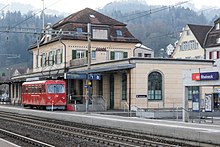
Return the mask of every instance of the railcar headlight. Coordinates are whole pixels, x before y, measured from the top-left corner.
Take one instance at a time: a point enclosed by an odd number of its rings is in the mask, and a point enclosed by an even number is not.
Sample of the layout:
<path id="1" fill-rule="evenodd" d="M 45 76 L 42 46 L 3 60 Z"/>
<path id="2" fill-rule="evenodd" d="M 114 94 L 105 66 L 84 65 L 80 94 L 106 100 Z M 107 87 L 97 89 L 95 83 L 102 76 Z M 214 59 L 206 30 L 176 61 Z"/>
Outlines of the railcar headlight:
<path id="1" fill-rule="evenodd" d="M 62 97 L 63 100 L 66 98 Z"/>
<path id="2" fill-rule="evenodd" d="M 52 97 L 48 97 L 48 100 L 52 99 L 50 98 Z"/>

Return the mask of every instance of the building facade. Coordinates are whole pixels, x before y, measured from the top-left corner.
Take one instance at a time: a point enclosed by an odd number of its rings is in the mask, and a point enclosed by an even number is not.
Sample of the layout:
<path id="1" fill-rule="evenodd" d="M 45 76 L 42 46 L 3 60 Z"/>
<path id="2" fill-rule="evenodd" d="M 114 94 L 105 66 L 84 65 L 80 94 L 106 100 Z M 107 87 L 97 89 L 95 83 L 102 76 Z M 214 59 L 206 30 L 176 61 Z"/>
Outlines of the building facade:
<path id="1" fill-rule="evenodd" d="M 213 67 L 213 61 L 186 59 L 169 59 L 153 58 L 153 50 L 141 45 L 139 41 L 127 30 L 126 25 L 91 9 L 87 8 L 65 18 L 52 26 L 47 27 L 41 40 L 28 49 L 33 52 L 33 69 L 22 75 L 14 75 L 12 78 L 12 84 L 10 88 L 13 103 L 20 103 L 22 98 L 21 95 L 21 83 L 28 80 L 55 79 L 62 79 L 66 81 L 67 87 L 67 93 L 68 103 L 71 103 L 72 98 L 77 101 L 77 105 L 85 104 L 87 92 L 88 79 L 83 77 L 85 74 L 90 77 L 91 85 L 91 89 L 92 104 L 96 102 L 108 109 L 125 109 L 134 110 L 138 108 L 174 108 L 182 106 L 183 86 L 183 71 L 187 69 Z M 188 94 L 190 98 L 191 93 Z"/>
<path id="2" fill-rule="evenodd" d="M 211 28 L 211 26 L 197 25 L 189 24 L 184 27 L 179 39 L 177 43 L 174 51 L 172 55 L 173 58 L 180 59 L 205 59 L 205 50 L 203 46 L 206 35 Z"/>
<path id="3" fill-rule="evenodd" d="M 219 57 L 220 49 L 220 18 L 218 19 L 214 22 L 214 26 L 212 28 L 208 33 L 205 40 L 204 45 L 206 52 L 206 59 L 215 60 L 215 64 L 218 66 L 220 66 L 220 55 Z"/>

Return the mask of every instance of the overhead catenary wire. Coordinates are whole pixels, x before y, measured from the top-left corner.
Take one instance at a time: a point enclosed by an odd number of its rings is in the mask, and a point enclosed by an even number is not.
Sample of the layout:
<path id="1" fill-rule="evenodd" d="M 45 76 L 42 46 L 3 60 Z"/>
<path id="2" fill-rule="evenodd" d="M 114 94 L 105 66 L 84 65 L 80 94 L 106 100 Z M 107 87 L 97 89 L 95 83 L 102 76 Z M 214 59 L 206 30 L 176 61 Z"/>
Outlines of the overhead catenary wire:
<path id="1" fill-rule="evenodd" d="M 60 1 L 61 0 L 58 0 L 56 1 L 47 7 L 44 8 L 44 9 L 34 13 L 30 16 L 16 24 L 10 27 L 13 27 L 11 28 L 16 27 L 23 23 L 32 18 L 38 14 L 41 13 L 50 7 L 54 5 Z"/>
<path id="2" fill-rule="evenodd" d="M 7 7 L 10 5 L 8 4 L 6 5 L 2 8 L 1 7 L 0 11 L 2 11 Z"/>
<path id="3" fill-rule="evenodd" d="M 125 22 L 126 22 L 140 18 L 145 16 L 150 15 L 154 13 L 155 13 L 166 10 L 172 7 L 174 7 L 187 3 L 191 1 L 191 0 L 187 1 L 186 1 L 178 3 L 174 5 L 168 6 L 163 6 L 159 8 L 150 10 L 148 11 L 144 11 L 143 13 L 146 13 L 147 12 L 147 14 L 145 14 L 129 19 L 125 20 Z M 142 14 L 142 13 L 138 13 L 141 14 Z"/>

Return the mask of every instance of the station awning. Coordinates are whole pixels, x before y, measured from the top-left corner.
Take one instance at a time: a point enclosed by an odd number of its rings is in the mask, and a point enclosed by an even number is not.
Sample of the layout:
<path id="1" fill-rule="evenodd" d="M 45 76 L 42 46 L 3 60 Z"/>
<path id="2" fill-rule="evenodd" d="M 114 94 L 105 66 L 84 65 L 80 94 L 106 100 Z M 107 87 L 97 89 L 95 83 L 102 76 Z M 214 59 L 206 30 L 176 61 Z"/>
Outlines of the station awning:
<path id="1" fill-rule="evenodd" d="M 127 69 L 131 69 L 135 67 L 135 64 L 123 64 L 121 65 L 116 65 L 112 66 L 114 65 L 109 66 L 95 67 L 97 68 L 93 67 L 91 67 L 93 68 L 89 70 L 77 71 L 73 71 L 73 73 L 101 73 L 115 71 L 119 71 Z"/>

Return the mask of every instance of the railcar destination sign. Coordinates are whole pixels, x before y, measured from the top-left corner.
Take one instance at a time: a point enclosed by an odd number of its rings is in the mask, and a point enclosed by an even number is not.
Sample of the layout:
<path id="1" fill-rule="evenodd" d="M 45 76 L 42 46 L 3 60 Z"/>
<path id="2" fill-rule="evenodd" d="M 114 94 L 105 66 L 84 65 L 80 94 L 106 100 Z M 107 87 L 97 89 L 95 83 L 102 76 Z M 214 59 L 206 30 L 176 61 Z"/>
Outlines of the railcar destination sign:
<path id="1" fill-rule="evenodd" d="M 219 72 L 207 72 L 203 73 L 192 73 L 192 80 L 199 81 L 214 80 L 218 80 L 219 78 Z"/>

